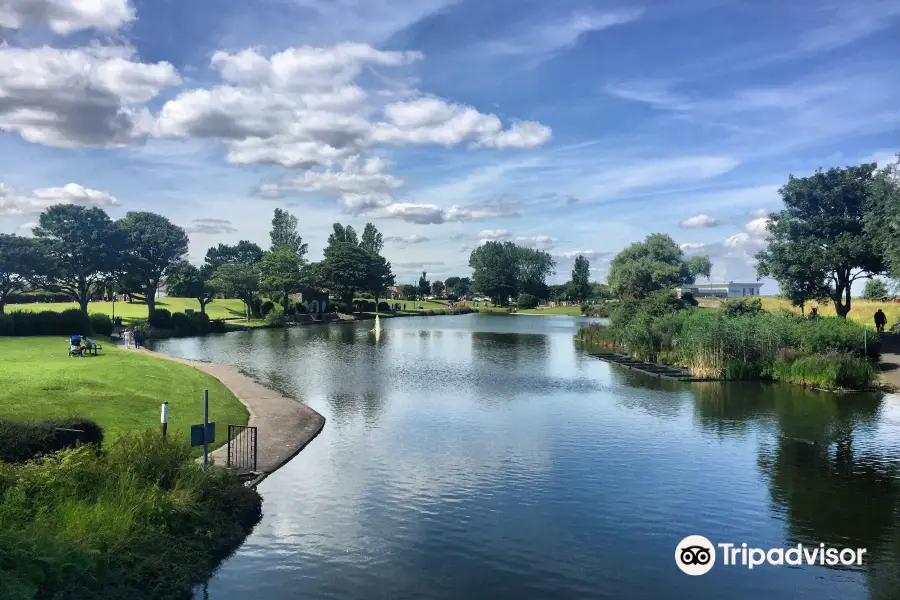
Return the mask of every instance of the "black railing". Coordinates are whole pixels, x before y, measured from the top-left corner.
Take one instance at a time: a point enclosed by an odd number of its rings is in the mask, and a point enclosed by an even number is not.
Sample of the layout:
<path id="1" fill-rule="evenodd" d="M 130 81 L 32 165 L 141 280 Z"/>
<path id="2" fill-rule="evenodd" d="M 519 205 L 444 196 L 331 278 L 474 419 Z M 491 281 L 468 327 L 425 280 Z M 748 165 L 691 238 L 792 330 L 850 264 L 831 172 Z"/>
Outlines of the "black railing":
<path id="1" fill-rule="evenodd" d="M 257 427 L 234 425 L 228 425 L 227 458 L 227 466 L 232 469 L 240 471 L 257 471 Z"/>

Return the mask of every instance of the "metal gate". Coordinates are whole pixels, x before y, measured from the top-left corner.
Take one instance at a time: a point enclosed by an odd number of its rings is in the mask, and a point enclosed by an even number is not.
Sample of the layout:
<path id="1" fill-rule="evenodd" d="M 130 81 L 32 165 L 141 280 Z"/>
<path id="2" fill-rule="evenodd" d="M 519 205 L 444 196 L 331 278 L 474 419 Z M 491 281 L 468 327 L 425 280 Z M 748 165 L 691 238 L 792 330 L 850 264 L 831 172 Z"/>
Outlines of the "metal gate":
<path id="1" fill-rule="evenodd" d="M 257 468 L 257 427 L 234 425 L 228 425 L 227 458 L 227 467 L 239 471 L 250 471 L 255 472 Z"/>

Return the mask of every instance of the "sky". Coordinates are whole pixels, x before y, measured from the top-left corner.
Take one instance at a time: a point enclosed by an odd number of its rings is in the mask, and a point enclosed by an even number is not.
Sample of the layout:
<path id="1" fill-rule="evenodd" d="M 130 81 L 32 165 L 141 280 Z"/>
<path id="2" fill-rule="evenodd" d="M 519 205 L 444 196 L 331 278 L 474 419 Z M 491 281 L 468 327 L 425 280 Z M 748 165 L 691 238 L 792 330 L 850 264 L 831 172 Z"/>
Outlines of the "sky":
<path id="1" fill-rule="evenodd" d="M 552 253 L 558 264 L 552 282 L 567 281 L 577 253 L 590 258 L 593 278 L 602 282 L 614 253 L 654 232 L 668 233 L 689 255 L 708 254 L 713 262 L 712 280 L 755 281 L 754 254 L 765 245 L 765 214 L 781 209 L 778 190 L 789 178 L 824 168 L 869 162 L 885 165 L 900 148 L 900 0 L 680 0 L 240 0 L 0 0 L 0 231 L 28 235 L 42 209 L 57 202 L 103 207 L 115 219 L 134 209 L 159 212 L 189 231 L 191 261 L 201 262 L 208 246 L 247 239 L 267 247 L 272 212 L 281 207 L 297 215 L 312 260 L 318 260 L 334 221 L 362 228 L 372 221 L 386 237 L 384 250 L 402 284 L 426 271 L 430 280 L 469 275 L 468 253 L 486 240 L 509 240 Z"/>

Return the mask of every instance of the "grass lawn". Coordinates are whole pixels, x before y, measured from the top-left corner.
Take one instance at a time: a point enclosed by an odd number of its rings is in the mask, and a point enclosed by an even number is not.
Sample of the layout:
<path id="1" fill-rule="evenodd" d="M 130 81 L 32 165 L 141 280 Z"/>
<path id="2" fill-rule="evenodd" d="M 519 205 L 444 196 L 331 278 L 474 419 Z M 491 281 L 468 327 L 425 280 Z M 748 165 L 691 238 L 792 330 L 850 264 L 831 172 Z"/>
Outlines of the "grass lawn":
<path id="1" fill-rule="evenodd" d="M 142 353 L 117 348 L 111 343 L 101 343 L 104 348 L 97 357 L 68 358 L 68 339 L 61 337 L 3 337 L 0 343 L 0 418 L 34 419 L 62 416 L 78 416 L 92 419 L 102 426 L 108 439 L 112 440 L 123 433 L 159 428 L 160 404 L 169 401 L 169 436 L 189 439 L 189 425 L 203 422 L 202 391 L 208 388 L 210 400 L 210 420 L 216 422 L 216 447 L 225 444 L 228 424 L 247 424 L 247 410 L 228 389 L 215 378 L 191 367 Z"/>
<path id="2" fill-rule="evenodd" d="M 874 322 L 873 315 L 880 307 L 888 318 L 888 328 L 900 319 L 900 304 L 896 303 L 871 301 L 853 297 L 851 304 L 851 310 L 847 317 L 874 328 Z M 775 296 L 760 296 L 765 310 L 789 309 L 799 313 L 799 308 L 792 307 L 789 302 L 782 298 Z M 835 316 L 833 303 L 819 302 L 818 311 L 821 316 Z M 807 305 L 806 311 L 808 315 L 811 305 Z"/>
<path id="3" fill-rule="evenodd" d="M 559 306 L 555 307 L 550 307 L 520 310 L 516 311 L 516 314 L 557 315 L 582 316 L 580 306 Z"/>
<path id="4" fill-rule="evenodd" d="M 245 307 L 242 301 L 238 299 L 218 299 L 206 306 L 206 311 L 210 319 L 240 319 L 245 318 Z M 115 315 L 122 318 L 125 323 L 145 322 L 148 316 L 146 303 L 136 301 L 131 303 L 125 302 L 115 302 Z M 48 303 L 8 304 L 5 308 L 9 311 L 29 311 L 33 312 L 50 311 L 62 311 L 73 308 L 78 308 L 78 303 Z M 196 299 L 188 298 L 167 297 L 156 300 L 156 308 L 166 309 L 173 313 L 182 312 L 186 309 L 192 309 L 199 312 L 199 303 Z M 88 313 L 102 313 L 112 317 L 113 307 L 113 302 L 91 302 L 88 306 Z"/>

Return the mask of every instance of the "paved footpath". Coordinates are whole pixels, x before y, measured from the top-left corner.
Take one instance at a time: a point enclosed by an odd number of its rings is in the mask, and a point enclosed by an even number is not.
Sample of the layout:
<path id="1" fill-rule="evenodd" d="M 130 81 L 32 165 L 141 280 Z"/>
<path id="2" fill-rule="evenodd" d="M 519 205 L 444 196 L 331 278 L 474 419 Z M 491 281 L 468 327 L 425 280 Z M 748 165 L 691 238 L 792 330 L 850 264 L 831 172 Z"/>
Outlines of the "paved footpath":
<path id="1" fill-rule="evenodd" d="M 895 388 L 900 389 L 900 334 L 884 333 L 881 339 L 882 342 L 881 347 L 882 352 L 881 359 L 882 378 L 885 382 L 894 386 Z"/>
<path id="2" fill-rule="evenodd" d="M 249 411 L 249 425 L 257 427 L 257 471 L 260 476 L 252 485 L 257 484 L 266 476 L 281 467 L 303 449 L 323 429 L 325 418 L 307 405 L 265 387 L 228 365 L 189 360 L 143 349 L 141 350 L 154 356 L 188 365 L 212 375 L 230 389 Z M 210 453 L 218 465 L 225 466 L 227 457 L 227 444 Z"/>

